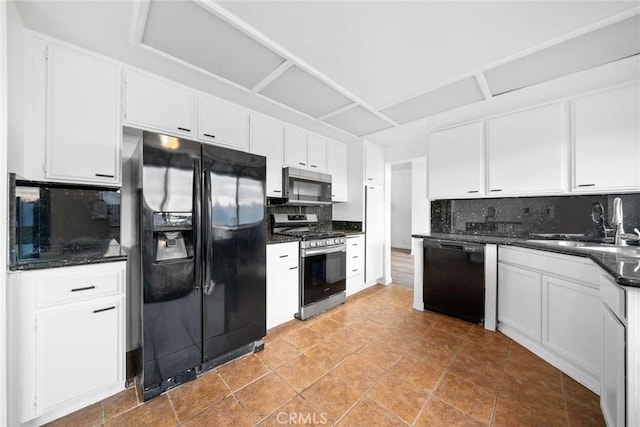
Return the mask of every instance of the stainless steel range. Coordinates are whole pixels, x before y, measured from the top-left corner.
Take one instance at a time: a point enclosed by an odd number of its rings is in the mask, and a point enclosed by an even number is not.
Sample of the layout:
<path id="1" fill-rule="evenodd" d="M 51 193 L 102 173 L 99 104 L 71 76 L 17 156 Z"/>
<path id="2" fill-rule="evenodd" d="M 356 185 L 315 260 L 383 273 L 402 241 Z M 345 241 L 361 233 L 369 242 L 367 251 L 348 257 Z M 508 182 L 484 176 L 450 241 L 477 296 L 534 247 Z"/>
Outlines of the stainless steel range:
<path id="1" fill-rule="evenodd" d="M 318 228 L 318 220 L 316 214 L 273 214 L 273 234 L 289 235 L 300 239 L 300 288 L 299 311 L 296 317 L 304 320 L 319 314 L 344 302 L 346 298 L 346 234 Z"/>

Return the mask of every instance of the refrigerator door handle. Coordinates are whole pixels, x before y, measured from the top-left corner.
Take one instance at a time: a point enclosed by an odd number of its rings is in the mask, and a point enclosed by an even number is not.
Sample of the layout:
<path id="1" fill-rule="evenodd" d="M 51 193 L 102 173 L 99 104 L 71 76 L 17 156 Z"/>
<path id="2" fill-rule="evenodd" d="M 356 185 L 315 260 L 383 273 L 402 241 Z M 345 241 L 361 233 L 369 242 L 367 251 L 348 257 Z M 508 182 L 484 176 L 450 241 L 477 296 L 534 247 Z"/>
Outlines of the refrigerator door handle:
<path id="1" fill-rule="evenodd" d="M 202 168 L 200 159 L 194 159 L 194 170 L 193 203 L 193 235 L 195 250 L 195 260 L 196 264 L 195 275 L 195 282 L 194 289 L 197 293 L 202 286 L 203 280 L 203 272 L 202 249 L 203 244 L 202 233 L 202 216 L 201 212 L 202 206 Z"/>
<path id="2" fill-rule="evenodd" d="M 204 204 L 203 213 L 204 217 L 202 223 L 204 231 L 202 234 L 204 247 L 204 257 L 202 263 L 202 267 L 204 272 L 203 277 L 203 288 L 210 293 L 212 291 L 213 287 L 210 269 L 210 263 L 212 258 L 213 240 L 211 233 L 212 227 L 211 208 L 212 204 L 211 185 L 211 177 L 207 166 L 203 166 L 203 171 L 204 176 L 203 203 Z"/>

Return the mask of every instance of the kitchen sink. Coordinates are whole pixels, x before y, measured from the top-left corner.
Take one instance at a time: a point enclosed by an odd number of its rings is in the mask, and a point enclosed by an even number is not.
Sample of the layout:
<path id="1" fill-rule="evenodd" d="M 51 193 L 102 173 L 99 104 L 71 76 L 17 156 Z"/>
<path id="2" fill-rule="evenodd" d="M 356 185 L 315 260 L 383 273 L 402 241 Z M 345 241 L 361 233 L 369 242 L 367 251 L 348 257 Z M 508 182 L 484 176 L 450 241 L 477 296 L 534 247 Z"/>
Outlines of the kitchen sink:
<path id="1" fill-rule="evenodd" d="M 590 242 L 562 240 L 528 240 L 528 242 L 537 244 L 553 246 L 564 247 L 587 252 L 602 252 L 616 254 L 633 257 L 640 257 L 640 247 L 622 246 Z"/>

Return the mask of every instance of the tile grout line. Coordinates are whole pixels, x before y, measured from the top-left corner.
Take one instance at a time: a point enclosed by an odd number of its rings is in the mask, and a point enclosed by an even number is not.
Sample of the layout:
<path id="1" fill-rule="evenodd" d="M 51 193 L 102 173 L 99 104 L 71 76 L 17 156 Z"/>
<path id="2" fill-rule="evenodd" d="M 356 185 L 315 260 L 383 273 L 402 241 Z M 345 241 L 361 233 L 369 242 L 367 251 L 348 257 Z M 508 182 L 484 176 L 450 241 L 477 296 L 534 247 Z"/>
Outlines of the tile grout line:
<path id="1" fill-rule="evenodd" d="M 499 385 L 498 390 L 495 396 L 495 399 L 489 423 L 489 426 L 493 426 L 495 422 L 495 418 L 497 413 L 498 402 L 503 385 L 506 371 L 506 364 L 510 350 L 511 345 L 511 341 L 508 342 L 507 351 L 505 357 L 504 365 L 502 369 L 502 372 Z"/>

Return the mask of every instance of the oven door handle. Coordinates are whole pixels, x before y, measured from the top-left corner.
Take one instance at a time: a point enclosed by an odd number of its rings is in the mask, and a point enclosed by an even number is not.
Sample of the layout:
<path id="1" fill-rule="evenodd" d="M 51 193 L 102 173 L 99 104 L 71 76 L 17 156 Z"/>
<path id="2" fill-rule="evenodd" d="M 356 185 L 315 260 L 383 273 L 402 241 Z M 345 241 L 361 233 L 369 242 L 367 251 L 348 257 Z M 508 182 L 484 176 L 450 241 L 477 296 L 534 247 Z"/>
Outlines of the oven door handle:
<path id="1" fill-rule="evenodd" d="M 314 248 L 302 249 L 301 253 L 301 257 L 307 257 L 316 255 L 333 253 L 340 252 L 346 252 L 346 245 L 341 245 L 339 246 L 326 248 Z"/>

